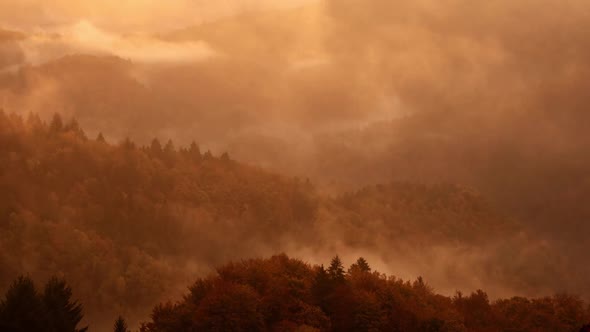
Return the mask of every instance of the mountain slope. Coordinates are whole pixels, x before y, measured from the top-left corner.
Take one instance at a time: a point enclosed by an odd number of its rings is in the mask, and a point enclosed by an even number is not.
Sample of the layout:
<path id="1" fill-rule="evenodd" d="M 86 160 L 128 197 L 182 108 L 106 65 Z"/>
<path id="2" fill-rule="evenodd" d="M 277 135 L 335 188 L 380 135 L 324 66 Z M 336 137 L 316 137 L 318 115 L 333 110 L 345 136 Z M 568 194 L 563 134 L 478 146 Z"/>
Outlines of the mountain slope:
<path id="1" fill-rule="evenodd" d="M 57 115 L 48 125 L 32 114 L 28 119 L 2 113 L 0 120 L 0 184 L 3 188 L 0 199 L 2 262 L 7 267 L 1 275 L 0 284 L 4 287 L 19 274 L 28 273 L 40 279 L 56 274 L 67 277 L 88 307 L 90 317 L 108 307 L 123 308 L 132 312 L 154 302 L 163 294 L 170 294 L 196 271 L 204 271 L 226 259 L 290 250 L 303 252 L 310 249 L 317 252 L 313 259 L 340 249 L 370 252 L 389 265 L 390 254 L 408 252 L 420 243 L 447 246 L 471 246 L 494 242 L 497 234 L 508 231 L 502 218 L 494 215 L 477 196 L 455 186 L 428 187 L 413 185 L 383 186 L 334 199 L 318 196 L 310 182 L 275 175 L 232 161 L 227 155 L 217 158 L 208 153 L 201 153 L 197 145 L 177 151 L 171 141 L 163 146 L 155 139 L 149 147 L 138 147 L 129 140 L 111 146 L 100 136 L 98 140 L 88 139 L 75 121 L 65 122 Z M 423 256 L 416 264 L 428 264 L 431 258 Z M 484 229 L 488 238 L 475 241 Z M 101 296 L 91 296 L 98 290 Z M 386 245 L 395 240 L 396 246 Z"/>

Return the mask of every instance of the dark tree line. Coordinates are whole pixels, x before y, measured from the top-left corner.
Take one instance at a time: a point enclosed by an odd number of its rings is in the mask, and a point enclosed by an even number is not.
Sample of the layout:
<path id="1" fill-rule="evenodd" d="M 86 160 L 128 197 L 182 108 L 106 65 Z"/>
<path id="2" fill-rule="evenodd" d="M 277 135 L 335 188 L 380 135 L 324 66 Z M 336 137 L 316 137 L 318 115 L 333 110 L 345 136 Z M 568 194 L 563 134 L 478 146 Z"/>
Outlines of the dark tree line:
<path id="1" fill-rule="evenodd" d="M 86 332 L 88 328 L 79 326 L 83 316 L 83 308 L 81 304 L 72 298 L 72 290 L 63 279 L 53 278 L 46 283 L 42 293 L 37 290 L 33 281 L 27 277 L 20 277 L 10 286 L 0 304 L 0 330 L 7 330 L 27 332 Z"/>
<path id="2" fill-rule="evenodd" d="M 42 292 L 38 291 L 32 278 L 21 276 L 14 281 L 0 302 L 0 332 L 87 332 L 89 327 L 80 327 L 83 317 L 83 305 L 74 299 L 71 287 L 67 285 L 65 280 L 54 277 L 47 282 Z M 130 332 L 126 321 L 120 315 L 114 323 L 113 332 Z"/>
<path id="3" fill-rule="evenodd" d="M 516 297 L 491 301 L 483 290 L 479 290 L 468 295 L 457 293 L 453 298 L 437 294 L 421 277 L 413 282 L 405 281 L 373 271 L 365 259 L 360 258 L 346 271 L 340 257 L 335 257 L 327 268 L 323 266 L 313 266 L 280 254 L 269 259 L 256 259 L 228 264 L 218 269 L 216 275 L 197 280 L 183 300 L 176 303 L 159 304 L 153 311 L 151 321 L 143 325 L 141 332 L 206 331 L 350 331 L 457 332 L 531 332 L 579 331 L 581 326 L 590 321 L 590 307 L 576 296 L 564 295 L 534 299 Z"/>
<path id="4" fill-rule="evenodd" d="M 439 295 L 421 278 L 409 282 L 373 271 L 366 259 L 360 258 L 346 270 L 339 256 L 334 257 L 328 267 L 310 265 L 282 254 L 268 259 L 251 259 L 219 267 L 216 274 L 196 281 L 181 301 L 156 305 L 149 321 L 142 325 L 140 332 L 189 332 L 204 331 L 219 332 L 294 331 L 375 332 L 379 331 L 428 332 L 587 332 L 590 319 L 590 307 L 577 297 L 563 294 L 535 299 L 516 297 L 491 301 L 482 289 L 465 296 L 459 292 L 453 297 Z M 72 299 L 72 289 L 61 279 L 51 278 L 41 292 L 37 290 L 33 281 L 27 277 L 19 277 L 7 291 L 0 303 L 0 332 L 86 332 L 89 327 L 80 327 L 83 316 L 82 304 Z M 119 315 L 111 329 L 115 332 L 130 332 L 126 321 Z"/>

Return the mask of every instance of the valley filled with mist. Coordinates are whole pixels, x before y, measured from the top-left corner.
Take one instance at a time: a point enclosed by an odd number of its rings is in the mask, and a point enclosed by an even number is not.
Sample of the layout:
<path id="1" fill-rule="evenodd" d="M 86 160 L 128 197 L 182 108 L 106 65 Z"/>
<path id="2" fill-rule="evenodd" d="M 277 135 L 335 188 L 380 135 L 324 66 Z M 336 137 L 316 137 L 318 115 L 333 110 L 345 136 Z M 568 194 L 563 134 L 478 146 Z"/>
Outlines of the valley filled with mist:
<path id="1" fill-rule="evenodd" d="M 502 331 L 519 320 L 528 322 L 513 331 L 533 331 L 535 313 L 518 320 L 511 313 L 543 311 L 549 318 L 538 331 L 577 330 L 590 320 L 590 292 L 587 236 L 590 232 L 590 137 L 588 133 L 590 96 L 590 5 L 584 1 L 394 1 L 385 0 L 227 1 L 217 4 L 198 0 L 102 2 L 60 0 L 50 6 L 38 0 L 0 0 L 0 266 L 0 293 L 14 288 L 21 275 L 41 285 L 56 277 L 65 279 L 84 308 L 84 322 L 93 331 L 109 331 L 116 316 L 123 315 L 132 329 L 146 331 L 363 331 Z M 233 307 L 235 298 L 262 305 L 258 320 L 226 325 L 213 321 L 215 305 L 243 312 L 253 308 Z M 350 270 L 340 273 L 319 268 L 337 255 Z M 371 270 L 357 271 L 359 256 L 370 262 Z M 486 314 L 467 309 L 483 300 Z M 345 326 L 337 322 L 347 316 L 361 318 Z M 362 313 L 334 304 L 343 301 Z M 361 310 L 379 307 L 374 317 Z M 273 286 L 290 295 L 270 292 Z"/>

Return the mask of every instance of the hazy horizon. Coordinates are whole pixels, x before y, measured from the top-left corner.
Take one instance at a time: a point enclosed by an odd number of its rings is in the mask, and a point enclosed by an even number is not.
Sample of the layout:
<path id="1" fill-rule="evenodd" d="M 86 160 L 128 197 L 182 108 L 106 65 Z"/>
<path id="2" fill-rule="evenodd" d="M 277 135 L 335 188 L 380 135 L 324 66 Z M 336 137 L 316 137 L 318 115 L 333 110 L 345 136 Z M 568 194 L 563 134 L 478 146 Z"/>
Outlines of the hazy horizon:
<path id="1" fill-rule="evenodd" d="M 378 271 L 408 279 L 424 276 L 442 294 L 485 287 L 492 299 L 514 295 L 544 296 L 567 291 L 588 298 L 585 238 L 590 229 L 590 207 L 586 202 L 590 189 L 590 136 L 587 131 L 590 77 L 590 4 L 581 0 L 552 1 L 384 0 L 230 0 L 222 1 L 184 0 L 80 1 L 0 0 L 0 108 L 5 116 L 5 133 L 0 133 L 0 182 L 6 189 L 0 223 L 16 235 L 6 236 L 4 250 L 22 260 L 1 256 L 12 267 L 0 276 L 0 287 L 6 287 L 16 274 L 71 275 L 85 297 L 97 284 L 105 288 L 103 299 L 91 302 L 99 318 L 107 300 L 141 291 L 127 286 L 131 279 L 151 287 L 137 303 L 121 301 L 118 308 L 139 319 L 163 297 L 179 295 L 190 279 L 199 277 L 229 260 L 285 253 L 311 263 L 325 262 L 337 253 L 350 263 L 362 256 L 370 260 Z M 82 282 L 91 270 L 74 270 L 71 262 L 55 258 L 60 249 L 81 260 L 62 241 L 84 244 L 88 254 L 105 255 L 114 266 L 100 265 L 104 281 Z M 117 188 L 127 205 L 101 198 L 109 187 Z M 158 234 L 160 222 L 172 224 L 170 234 Z M 129 231 L 130 244 L 117 236 L 119 227 Z M 153 275 L 142 277 L 141 261 L 154 270 Z M 190 164 L 213 158 L 206 168 Z M 65 123 L 55 131 L 55 113 Z M 105 146 L 94 141 L 100 132 L 106 140 Z M 188 240 L 192 236 L 208 244 L 199 246 Z M 42 132 L 61 132 L 44 141 Z M 53 263 L 44 268 L 38 257 L 44 257 Z M 69 135 L 79 127 L 86 135 Z"/>

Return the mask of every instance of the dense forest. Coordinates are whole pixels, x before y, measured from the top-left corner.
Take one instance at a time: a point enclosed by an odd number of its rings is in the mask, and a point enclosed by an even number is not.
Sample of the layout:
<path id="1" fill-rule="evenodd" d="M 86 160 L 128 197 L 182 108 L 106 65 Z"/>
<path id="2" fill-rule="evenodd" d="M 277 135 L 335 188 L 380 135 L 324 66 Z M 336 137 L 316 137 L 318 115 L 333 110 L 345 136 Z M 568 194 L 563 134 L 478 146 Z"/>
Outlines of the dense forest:
<path id="1" fill-rule="evenodd" d="M 5 268 L 0 276 L 0 286 L 5 290 L 16 276 L 26 273 L 41 282 L 48 280 L 58 271 L 58 277 L 66 277 L 85 304 L 90 322 L 103 322 L 116 313 L 126 314 L 132 323 L 141 320 L 153 303 L 178 296 L 191 279 L 229 260 L 288 251 L 311 255 L 316 262 L 342 250 L 345 256 L 364 251 L 388 271 L 410 278 L 427 272 L 435 286 L 449 294 L 459 287 L 475 289 L 486 285 L 499 295 L 508 295 L 516 288 L 520 294 L 535 294 L 546 280 L 534 279 L 542 269 L 550 279 L 559 271 L 558 266 L 548 269 L 559 259 L 548 251 L 543 260 L 536 260 L 535 250 L 548 250 L 526 234 L 518 222 L 495 212 L 481 195 L 470 189 L 452 185 L 425 185 L 406 183 L 373 186 L 333 197 L 320 194 L 309 181 L 279 176 L 232 160 L 226 153 L 216 158 L 209 152 L 201 152 L 197 144 L 177 149 L 171 141 L 163 145 L 156 139 L 148 146 L 137 146 L 128 139 L 116 144 L 107 143 L 103 135 L 89 140 L 75 120 L 63 120 L 58 114 L 47 124 L 33 114 L 24 119 L 18 115 L 0 113 L 0 174 L 2 223 L 0 261 Z M 530 273 L 515 273 L 528 268 Z"/>
<path id="2" fill-rule="evenodd" d="M 227 153 L 217 157 L 193 144 L 186 148 L 176 148 L 171 140 L 163 145 L 156 139 L 147 146 L 136 146 L 129 138 L 116 144 L 109 144 L 101 133 L 95 138 L 88 138 L 75 120 L 64 120 L 57 114 L 47 124 L 31 113 L 27 118 L 0 112 L 0 171 L 1 201 L 0 263 L 5 267 L 0 276 L 0 287 L 6 289 L 17 275 L 30 274 L 36 281 L 44 282 L 54 275 L 67 278 L 87 308 L 87 317 L 91 322 L 102 321 L 118 312 L 127 315 L 130 322 L 140 321 L 153 303 L 179 295 L 192 278 L 230 260 L 287 251 L 309 255 L 315 261 L 329 258 L 333 252 L 342 252 L 343 257 L 361 252 L 373 257 L 386 271 L 410 278 L 429 270 L 432 283 L 447 293 L 457 289 L 459 283 L 465 288 L 490 287 L 498 294 L 510 294 L 514 289 L 523 294 L 533 294 L 547 281 L 531 279 L 541 270 L 546 271 L 558 259 L 549 253 L 543 260 L 535 260 L 530 248 L 541 245 L 527 235 L 516 221 L 495 212 L 476 191 L 459 186 L 400 183 L 373 186 L 333 197 L 320 194 L 308 180 L 280 176 L 233 161 Z M 523 268 L 530 269 L 530 274 L 515 274 Z M 505 261 L 505 254 L 512 255 L 513 260 Z"/>
<path id="3" fill-rule="evenodd" d="M 339 256 L 334 257 L 328 266 L 312 266 L 299 260 L 280 255 L 267 259 L 244 260 L 238 263 L 231 263 L 218 268 L 216 274 L 196 281 L 190 288 L 190 292 L 178 303 L 161 304 L 154 309 L 151 322 L 143 324 L 141 332 L 204 331 L 400 331 L 408 332 L 463 331 L 481 332 L 486 331 L 578 331 L 590 318 L 590 307 L 576 296 L 563 295 L 534 299 L 519 297 L 490 301 L 487 294 L 480 289 L 466 296 L 458 291 L 453 297 L 438 295 L 420 276 L 413 282 L 403 280 L 374 271 L 364 258 L 360 258 L 346 270 Z"/>
<path id="4" fill-rule="evenodd" d="M 97 139 L 88 140 L 75 121 L 64 123 L 58 115 L 46 126 L 34 115 L 25 120 L 0 113 L 0 179 L 1 249 L 0 260 L 4 266 L 0 283 L 3 289 L 16 275 L 26 272 L 40 279 L 47 278 L 57 271 L 68 277 L 74 287 L 83 297 L 88 308 L 135 308 L 140 304 L 152 302 L 186 276 L 201 269 L 188 259 L 196 255 L 202 262 L 217 263 L 232 257 L 236 253 L 258 253 L 262 250 L 275 250 L 287 233 L 294 242 L 306 228 L 312 228 L 316 207 L 311 185 L 303 181 L 287 179 L 235 163 L 228 156 L 214 157 L 209 152 L 201 153 L 197 145 L 176 151 L 171 142 L 163 146 L 156 140 L 147 148 L 136 147 L 129 139 L 115 146 L 108 145 L 100 134 Z"/>
<path id="5" fill-rule="evenodd" d="M 478 290 L 469 294 L 458 292 L 452 296 L 439 295 L 421 276 L 413 281 L 407 281 L 375 271 L 364 258 L 358 258 L 347 270 L 339 257 L 334 257 L 328 266 L 309 264 L 282 254 L 266 259 L 249 259 L 223 265 L 208 277 L 198 279 L 180 301 L 159 304 L 153 310 L 150 320 L 141 325 L 140 332 L 217 331 L 273 331 L 292 332 L 349 331 L 460 332 L 464 331 L 479 332 L 509 331 L 566 332 L 587 331 L 582 327 L 590 321 L 590 306 L 578 297 L 564 294 L 534 299 L 515 297 L 491 301 L 484 291 Z M 0 304 L 0 327 L 16 331 L 39 332 L 55 331 L 66 332 L 83 332 L 89 329 L 78 327 L 83 315 L 81 304 L 72 299 L 72 292 L 65 282 L 54 278 L 49 281 L 42 293 L 38 293 L 32 280 L 21 277 L 13 283 Z M 127 322 L 120 316 L 114 323 L 113 332 L 129 332 Z"/>

